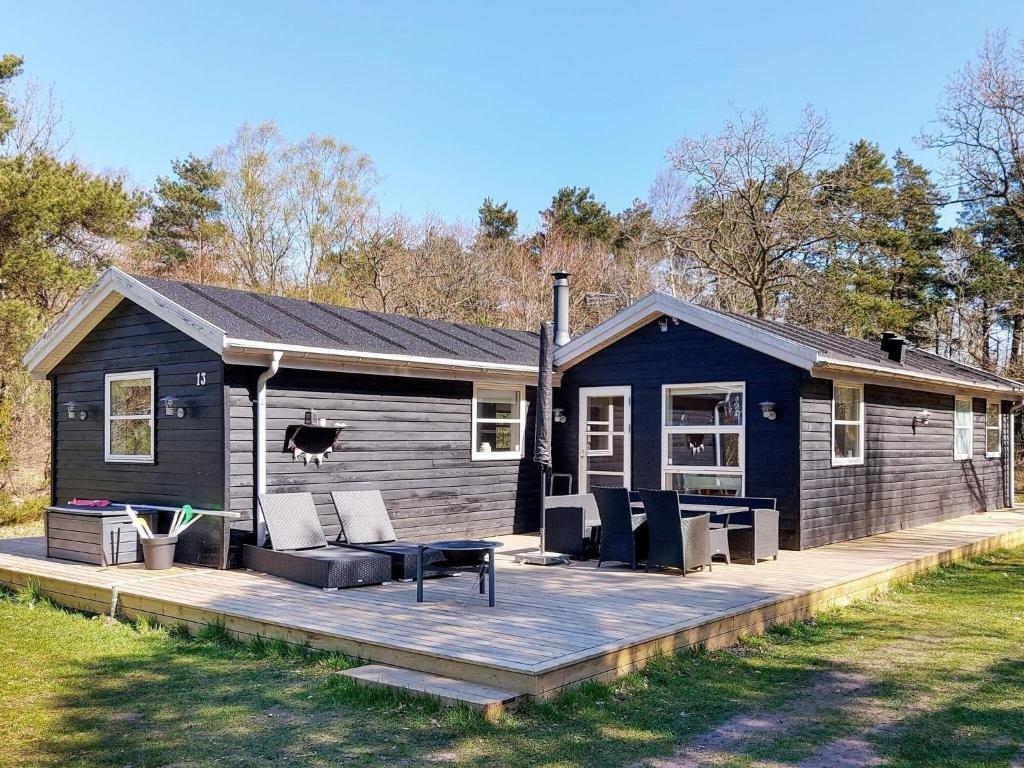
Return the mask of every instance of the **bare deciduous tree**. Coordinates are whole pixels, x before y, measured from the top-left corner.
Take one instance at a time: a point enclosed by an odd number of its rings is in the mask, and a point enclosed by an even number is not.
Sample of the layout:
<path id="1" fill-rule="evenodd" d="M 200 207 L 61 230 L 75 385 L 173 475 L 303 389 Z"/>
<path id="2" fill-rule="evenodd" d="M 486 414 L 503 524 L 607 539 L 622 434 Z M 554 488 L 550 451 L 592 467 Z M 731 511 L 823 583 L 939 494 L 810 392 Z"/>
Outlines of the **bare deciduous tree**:
<path id="1" fill-rule="evenodd" d="M 372 191 L 377 179 L 371 160 L 348 145 L 328 136 L 311 135 L 285 151 L 286 174 L 288 178 L 287 193 L 290 202 L 288 213 L 295 216 L 295 247 L 297 264 L 307 299 L 313 299 L 316 288 L 323 278 L 322 267 L 326 260 L 346 250 L 368 214 Z"/>
<path id="2" fill-rule="evenodd" d="M 806 109 L 800 127 L 781 138 L 770 131 L 763 113 L 742 114 L 725 124 L 720 134 L 681 139 L 667 154 L 672 168 L 688 191 L 686 205 L 680 205 L 676 188 L 675 210 L 682 210 L 676 241 L 680 256 L 743 288 L 749 294 L 755 313 L 761 318 L 770 313 L 781 295 L 801 276 L 801 268 L 833 234 L 836 224 L 836 212 L 823 203 L 821 172 L 832 151 L 832 141 L 826 119 Z"/>
<path id="3" fill-rule="evenodd" d="M 215 151 L 213 157 L 214 165 L 223 176 L 222 201 L 227 256 L 238 271 L 245 286 L 274 292 L 279 290 L 288 279 L 287 270 L 295 245 L 296 233 L 294 201 L 288 193 L 289 178 L 285 161 L 286 144 L 274 123 L 266 122 L 256 126 L 245 124 L 239 129 L 232 143 Z"/>

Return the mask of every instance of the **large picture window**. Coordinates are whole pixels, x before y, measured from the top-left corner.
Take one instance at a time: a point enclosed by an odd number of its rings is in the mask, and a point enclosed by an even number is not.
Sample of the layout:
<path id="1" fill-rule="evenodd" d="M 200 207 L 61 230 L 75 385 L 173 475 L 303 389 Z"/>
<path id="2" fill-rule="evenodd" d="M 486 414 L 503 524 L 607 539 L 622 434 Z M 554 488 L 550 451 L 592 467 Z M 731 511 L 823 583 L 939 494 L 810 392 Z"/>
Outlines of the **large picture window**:
<path id="1" fill-rule="evenodd" d="M 864 391 L 862 385 L 834 382 L 833 387 L 832 416 L 832 464 L 835 466 L 864 464 Z"/>
<path id="2" fill-rule="evenodd" d="M 972 458 L 973 452 L 973 402 L 971 397 L 956 397 L 955 398 L 954 417 L 954 460 L 967 460 Z"/>
<path id="3" fill-rule="evenodd" d="M 1002 419 L 1000 401 L 988 401 L 986 407 L 986 457 L 993 458 L 1001 456 L 1002 436 Z"/>
<path id="4" fill-rule="evenodd" d="M 109 462 L 152 462 L 154 457 L 154 375 L 152 370 L 125 373 L 105 374 L 105 460 Z"/>
<path id="5" fill-rule="evenodd" d="M 472 460 L 522 459 L 523 454 L 526 404 L 525 399 L 525 387 L 513 385 L 474 384 L 472 427 Z"/>
<path id="6" fill-rule="evenodd" d="M 695 385 L 672 385 L 664 387 L 663 404 L 662 455 L 663 487 L 691 494 L 742 496 L 744 481 L 744 385 L 740 383 L 715 383 Z"/>

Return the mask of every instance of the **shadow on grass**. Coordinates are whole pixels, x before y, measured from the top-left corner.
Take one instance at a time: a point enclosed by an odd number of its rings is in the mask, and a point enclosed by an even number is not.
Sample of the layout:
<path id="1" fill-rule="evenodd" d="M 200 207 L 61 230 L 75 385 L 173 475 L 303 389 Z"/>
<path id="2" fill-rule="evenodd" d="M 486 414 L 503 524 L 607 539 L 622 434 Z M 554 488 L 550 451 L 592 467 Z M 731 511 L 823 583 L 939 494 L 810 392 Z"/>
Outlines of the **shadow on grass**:
<path id="1" fill-rule="evenodd" d="M 619 766 L 673 750 L 738 713 L 771 708 L 801 697 L 821 674 L 853 669 L 847 661 L 948 623 L 943 610 L 979 616 L 954 629 L 964 637 L 987 637 L 1004 630 L 991 624 L 991 616 L 1006 608 L 1008 593 L 995 587 L 1024 584 L 1023 548 L 1013 558 L 991 558 L 931 575 L 895 592 L 886 602 L 866 603 L 807 622 L 785 625 L 726 652 L 693 651 L 658 659 L 645 669 L 611 684 L 590 684 L 567 692 L 551 702 L 527 705 L 494 726 L 465 710 L 444 710 L 428 701 L 378 689 L 360 688 L 338 673 L 352 662 L 337 656 L 310 653 L 268 640 L 242 646 L 225 642 L 223 628 L 211 627 L 198 638 L 182 638 L 142 624 L 137 630 L 107 626 L 101 618 L 89 618 L 43 607 L 36 612 L 60 614 L 68 625 L 46 638 L 3 639 L 17 653 L 17 642 L 33 643 L 41 664 L 58 657 L 67 668 L 44 705 L 55 714 L 52 726 L 37 734 L 30 746 L 34 766 L 157 766 L 384 765 L 403 766 Z M 1003 723 L 1022 715 L 1018 701 L 1004 714 L 993 687 L 992 702 L 961 701 L 947 713 L 922 714 L 913 731 L 939 738 L 945 728 Z M 913 748 L 886 733 L 878 746 L 901 765 L 964 765 L 953 760 L 926 764 L 912 759 Z M 886 692 L 894 697 L 917 694 L 921 680 L 909 677 Z M 993 665 L 991 675 L 1010 675 L 1019 690 L 1020 665 Z M 105 646 L 106 636 L 129 631 L 128 641 Z M 39 633 L 50 624 L 37 615 Z"/>

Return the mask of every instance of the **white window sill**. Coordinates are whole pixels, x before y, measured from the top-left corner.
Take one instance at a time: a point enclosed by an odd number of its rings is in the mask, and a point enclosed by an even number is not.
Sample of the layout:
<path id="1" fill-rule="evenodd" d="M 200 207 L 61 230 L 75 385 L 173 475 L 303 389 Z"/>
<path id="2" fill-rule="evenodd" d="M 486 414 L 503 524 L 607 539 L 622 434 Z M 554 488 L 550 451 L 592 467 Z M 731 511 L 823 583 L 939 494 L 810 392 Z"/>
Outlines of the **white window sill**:
<path id="1" fill-rule="evenodd" d="M 109 456 L 105 458 L 105 463 L 136 464 L 155 464 L 155 459 L 152 457 L 121 457 Z"/>
<path id="2" fill-rule="evenodd" d="M 985 454 L 985 458 L 1001 458 L 1001 452 L 997 452 L 993 453 L 986 452 Z"/>
<path id="3" fill-rule="evenodd" d="M 863 466 L 865 462 L 863 458 L 837 458 L 833 457 L 831 464 L 833 467 L 850 466 Z"/>
<path id="4" fill-rule="evenodd" d="M 473 461 L 503 461 L 518 460 L 523 458 L 523 453 L 515 451 L 492 451 L 488 453 L 473 453 L 472 458 Z"/>

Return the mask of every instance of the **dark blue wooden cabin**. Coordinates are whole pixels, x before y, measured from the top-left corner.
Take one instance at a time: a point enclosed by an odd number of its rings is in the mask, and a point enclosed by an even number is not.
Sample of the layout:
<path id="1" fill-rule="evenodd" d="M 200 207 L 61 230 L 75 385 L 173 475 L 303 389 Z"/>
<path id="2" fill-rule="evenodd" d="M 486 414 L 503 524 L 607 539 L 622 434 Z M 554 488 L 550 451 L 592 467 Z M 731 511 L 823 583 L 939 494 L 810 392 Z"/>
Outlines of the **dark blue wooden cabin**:
<path id="1" fill-rule="evenodd" d="M 890 334 L 881 342 L 857 340 L 698 307 L 662 294 L 653 294 L 557 350 L 555 360 L 560 379 L 554 403 L 564 411 L 565 422 L 555 424 L 555 472 L 570 476 L 581 492 L 593 485 L 623 484 L 633 488 L 675 488 L 688 493 L 777 497 L 784 547 L 805 548 L 1010 505 L 1012 501 L 1012 409 L 1021 403 L 1024 385 L 914 348 Z"/>

